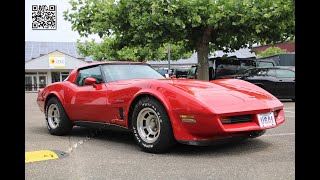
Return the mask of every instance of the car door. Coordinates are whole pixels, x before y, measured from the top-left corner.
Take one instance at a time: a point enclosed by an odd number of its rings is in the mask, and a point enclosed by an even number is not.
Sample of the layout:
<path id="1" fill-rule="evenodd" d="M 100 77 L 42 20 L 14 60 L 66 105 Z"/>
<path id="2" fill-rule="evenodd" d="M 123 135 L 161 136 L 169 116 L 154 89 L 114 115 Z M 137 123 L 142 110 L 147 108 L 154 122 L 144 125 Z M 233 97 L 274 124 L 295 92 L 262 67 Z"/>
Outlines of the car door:
<path id="1" fill-rule="evenodd" d="M 75 120 L 93 121 L 102 122 L 106 122 L 110 121 L 110 116 L 108 112 L 107 99 L 107 88 L 104 83 L 101 72 L 100 66 L 97 66 L 84 69 L 80 69 L 77 77 L 75 83 L 77 87 L 70 105 L 71 112 Z M 89 77 L 92 77 L 96 79 L 96 87 L 89 85 L 84 85 L 84 80 Z"/>
<path id="2" fill-rule="evenodd" d="M 277 86 L 279 95 L 279 98 L 294 98 L 295 96 L 295 72 L 291 70 L 287 69 L 276 69 L 278 81 Z"/>

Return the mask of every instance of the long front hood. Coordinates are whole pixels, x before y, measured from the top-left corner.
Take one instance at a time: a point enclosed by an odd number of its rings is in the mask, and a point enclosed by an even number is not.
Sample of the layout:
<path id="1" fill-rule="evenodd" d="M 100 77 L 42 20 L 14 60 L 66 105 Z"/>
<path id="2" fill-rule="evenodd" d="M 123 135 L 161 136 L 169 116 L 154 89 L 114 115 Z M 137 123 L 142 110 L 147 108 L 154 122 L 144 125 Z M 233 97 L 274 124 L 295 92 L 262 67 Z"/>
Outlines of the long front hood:
<path id="1" fill-rule="evenodd" d="M 231 113 L 249 111 L 270 110 L 274 110 L 283 107 L 282 103 L 276 98 L 265 90 L 250 83 L 245 81 L 234 79 L 224 79 L 222 80 L 217 80 L 209 82 L 208 81 L 190 80 L 178 80 L 164 81 L 175 87 L 181 89 L 181 90 L 190 94 L 205 106 L 212 111 L 217 114 Z"/>

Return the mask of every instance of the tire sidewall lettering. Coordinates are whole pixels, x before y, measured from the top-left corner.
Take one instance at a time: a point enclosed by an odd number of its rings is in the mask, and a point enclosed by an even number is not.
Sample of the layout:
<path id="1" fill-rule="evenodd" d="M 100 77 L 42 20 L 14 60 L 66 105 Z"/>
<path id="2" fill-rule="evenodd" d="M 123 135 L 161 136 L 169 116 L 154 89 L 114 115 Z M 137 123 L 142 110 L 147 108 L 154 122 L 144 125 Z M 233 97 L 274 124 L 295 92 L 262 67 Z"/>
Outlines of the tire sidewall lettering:
<path id="1" fill-rule="evenodd" d="M 61 136 L 62 135 L 66 135 L 72 130 L 73 126 L 72 122 L 71 121 L 65 111 L 63 106 L 60 101 L 57 97 L 51 97 L 48 101 L 46 106 L 45 117 L 47 128 L 52 135 L 57 135 Z M 48 115 L 49 117 L 48 111 L 50 107 L 50 106 L 55 105 L 56 107 L 55 111 L 57 111 L 58 119 L 57 123 L 54 127 L 51 127 L 49 122 Z"/>
<path id="2" fill-rule="evenodd" d="M 136 126 L 137 121 L 138 120 L 134 119 L 134 125 L 132 126 L 133 132 L 135 138 L 138 142 L 142 146 L 149 149 L 155 147 L 158 141 L 159 141 L 160 137 L 153 143 L 147 143 L 141 138 L 140 137 L 138 132 L 135 126 Z M 163 121 L 162 120 L 161 114 L 158 110 L 152 103 L 146 102 L 139 102 L 137 107 L 136 105 L 136 107 L 138 110 L 137 114 L 142 110 L 147 107 L 153 109 L 157 114 L 159 118 L 160 126 L 160 128 Z M 161 134 L 160 135 L 161 137 Z"/>

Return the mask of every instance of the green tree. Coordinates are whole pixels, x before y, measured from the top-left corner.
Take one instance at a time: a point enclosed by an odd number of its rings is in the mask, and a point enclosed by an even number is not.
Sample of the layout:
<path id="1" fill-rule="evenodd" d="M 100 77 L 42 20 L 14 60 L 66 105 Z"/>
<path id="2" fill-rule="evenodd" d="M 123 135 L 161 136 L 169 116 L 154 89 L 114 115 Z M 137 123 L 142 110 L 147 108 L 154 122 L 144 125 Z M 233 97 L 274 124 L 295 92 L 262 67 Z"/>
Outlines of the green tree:
<path id="1" fill-rule="evenodd" d="M 80 42 L 78 39 L 77 44 L 77 49 L 79 53 L 85 56 L 92 56 L 94 60 L 123 60 L 138 61 L 142 62 L 148 60 L 160 60 L 166 58 L 168 44 L 164 44 L 164 45 L 157 49 L 152 49 L 148 46 L 139 46 L 139 45 L 131 47 L 125 46 L 118 50 L 114 46 L 115 42 L 115 38 L 104 37 L 102 42 L 98 43 L 93 39 L 90 41 Z M 175 44 L 170 44 L 171 54 L 171 58 L 175 59 L 184 58 L 188 58 L 193 54 L 190 52 L 185 52 L 184 48 L 178 43 Z"/>
<path id="2" fill-rule="evenodd" d="M 282 49 L 278 47 L 270 47 L 265 50 L 264 51 L 256 52 L 258 58 L 260 58 L 274 55 L 286 53 L 287 51 L 284 49 Z"/>
<path id="3" fill-rule="evenodd" d="M 71 0 L 70 3 L 72 7 L 71 11 L 64 12 L 64 18 L 72 23 L 72 29 L 76 31 L 82 36 L 87 36 L 90 34 L 97 34 L 101 37 L 104 37 L 112 42 L 108 48 L 119 50 L 126 48 L 130 49 L 135 47 L 147 50 L 157 53 L 167 43 L 178 45 L 180 53 L 187 52 L 197 51 L 199 71 L 198 79 L 208 80 L 208 56 L 210 51 L 215 50 L 223 50 L 226 52 L 246 47 L 250 47 L 256 43 L 272 43 L 284 40 L 294 35 L 295 31 L 294 1 L 290 0 L 182 0 Z"/>

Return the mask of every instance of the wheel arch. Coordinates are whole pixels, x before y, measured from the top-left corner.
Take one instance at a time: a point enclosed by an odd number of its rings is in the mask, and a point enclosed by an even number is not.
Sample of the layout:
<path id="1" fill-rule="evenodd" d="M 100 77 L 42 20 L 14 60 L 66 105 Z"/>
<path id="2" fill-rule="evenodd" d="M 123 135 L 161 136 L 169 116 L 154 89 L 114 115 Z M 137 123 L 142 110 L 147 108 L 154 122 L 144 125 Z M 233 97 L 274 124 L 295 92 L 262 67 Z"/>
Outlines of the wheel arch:
<path id="1" fill-rule="evenodd" d="M 154 94 L 143 92 L 145 93 L 141 93 L 134 97 L 131 103 L 130 104 L 128 111 L 128 129 L 132 129 L 132 125 L 131 124 L 132 120 L 132 116 L 134 108 L 134 107 L 139 101 L 140 100 L 146 97 L 149 97 L 156 100 L 160 103 L 162 104 L 166 111 L 169 117 L 170 117 L 170 114 L 168 110 L 170 109 L 169 106 L 168 102 L 166 102 L 164 98 L 160 96 Z M 171 117 L 170 119 L 170 124 L 171 122 Z"/>
<path id="2" fill-rule="evenodd" d="M 46 110 L 47 103 L 49 100 L 50 99 L 53 97 L 55 97 L 62 103 L 60 104 L 65 104 L 62 102 L 64 102 L 61 96 L 56 92 L 52 92 L 48 94 L 45 99 L 44 109 L 44 113 Z"/>

